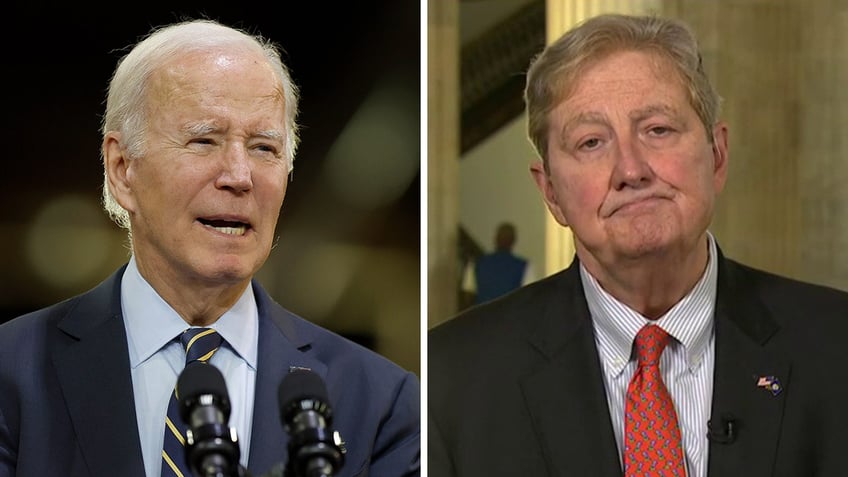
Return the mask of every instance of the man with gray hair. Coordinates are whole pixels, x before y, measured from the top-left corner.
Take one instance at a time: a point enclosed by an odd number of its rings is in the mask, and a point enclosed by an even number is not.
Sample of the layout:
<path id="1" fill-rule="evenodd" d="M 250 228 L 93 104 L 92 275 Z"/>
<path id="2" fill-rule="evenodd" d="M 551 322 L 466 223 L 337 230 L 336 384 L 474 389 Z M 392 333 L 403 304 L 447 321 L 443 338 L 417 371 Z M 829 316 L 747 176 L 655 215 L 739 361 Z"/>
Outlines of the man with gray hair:
<path id="1" fill-rule="evenodd" d="M 525 93 L 530 138 L 541 159 L 530 170 L 550 212 L 559 224 L 572 228 L 577 256 L 568 269 L 522 288 L 503 299 L 479 306 L 429 331 L 428 472 L 439 477 L 552 476 L 632 477 L 641 476 L 845 476 L 844 453 L 848 445 L 848 379 L 844 339 L 848 334 L 848 293 L 751 269 L 724 256 L 709 228 L 716 198 L 724 186 L 728 170 L 728 126 L 719 120 L 719 99 L 704 70 L 695 37 L 683 22 L 651 16 L 608 15 L 588 19 L 545 48 L 529 68 Z"/>
<path id="2" fill-rule="evenodd" d="M 50 475 L 143 477 L 192 475 L 198 465 L 186 462 L 186 449 L 197 443 L 198 434 L 217 427 L 196 428 L 193 440 L 186 438 L 185 423 L 173 406 L 180 397 L 175 385 L 190 360 L 217 368 L 227 384 L 220 405 L 238 436 L 222 433 L 206 444 L 237 446 L 228 469 L 260 476 L 298 458 L 288 453 L 295 429 L 283 427 L 281 382 L 291 373 L 309 371 L 327 387 L 307 396 L 315 407 L 303 411 L 331 413 L 313 423 L 315 435 L 307 442 L 334 455 L 332 475 L 418 476 L 420 451 L 419 383 L 416 376 L 380 355 L 297 316 L 276 304 L 253 277 L 269 256 L 298 141 L 298 92 L 274 43 L 208 19 L 176 23 L 156 29 L 122 58 L 110 81 L 102 130 L 103 201 L 106 211 L 128 234 L 132 252 L 128 262 L 94 289 L 56 305 L 19 317 L 0 326 L 0 476 L 34 477 Z"/>

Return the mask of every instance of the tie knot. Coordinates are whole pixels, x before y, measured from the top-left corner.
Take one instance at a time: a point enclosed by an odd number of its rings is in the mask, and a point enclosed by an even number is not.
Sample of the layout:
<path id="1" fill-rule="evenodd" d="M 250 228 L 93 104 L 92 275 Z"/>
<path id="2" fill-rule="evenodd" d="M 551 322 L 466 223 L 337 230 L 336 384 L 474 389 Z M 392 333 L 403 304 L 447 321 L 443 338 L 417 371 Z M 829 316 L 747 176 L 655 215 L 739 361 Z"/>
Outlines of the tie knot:
<path id="1" fill-rule="evenodd" d="M 638 333 L 635 339 L 635 346 L 637 358 L 640 366 L 646 366 L 657 365 L 661 355 L 668 342 L 669 336 L 665 331 L 658 326 L 654 325 L 645 325 Z"/>
<path id="2" fill-rule="evenodd" d="M 180 335 L 180 339 L 186 354 L 186 364 L 195 361 L 201 361 L 206 362 L 217 350 L 222 342 L 222 337 L 218 334 L 216 330 L 209 328 L 189 328 Z"/>

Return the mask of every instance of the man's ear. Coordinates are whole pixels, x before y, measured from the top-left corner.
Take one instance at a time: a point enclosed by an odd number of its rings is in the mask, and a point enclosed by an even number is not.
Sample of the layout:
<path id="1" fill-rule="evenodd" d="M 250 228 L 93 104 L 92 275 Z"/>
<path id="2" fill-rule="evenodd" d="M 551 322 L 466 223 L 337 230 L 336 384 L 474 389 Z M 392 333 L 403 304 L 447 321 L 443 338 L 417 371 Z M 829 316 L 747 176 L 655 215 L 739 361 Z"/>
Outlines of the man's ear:
<path id="1" fill-rule="evenodd" d="M 533 162 L 530 166 L 530 172 L 549 210 L 557 222 L 562 226 L 567 227 L 568 223 L 558 202 L 556 192 L 548 174 L 545 170 L 543 162 L 540 160 Z"/>
<path id="2" fill-rule="evenodd" d="M 102 152 L 106 177 L 106 183 L 112 195 L 121 206 L 128 211 L 135 211 L 135 201 L 134 192 L 132 188 L 132 171 L 130 170 L 131 162 L 121 144 L 121 134 L 113 131 L 106 134 L 103 140 L 102 147 Z"/>
<path id="3" fill-rule="evenodd" d="M 726 181 L 728 172 L 728 155 L 729 151 L 728 138 L 728 130 L 727 125 L 723 122 L 718 122 L 713 128 L 713 144 L 712 149 L 714 165 L 713 166 L 713 172 L 714 190 L 717 195 L 722 191 Z"/>

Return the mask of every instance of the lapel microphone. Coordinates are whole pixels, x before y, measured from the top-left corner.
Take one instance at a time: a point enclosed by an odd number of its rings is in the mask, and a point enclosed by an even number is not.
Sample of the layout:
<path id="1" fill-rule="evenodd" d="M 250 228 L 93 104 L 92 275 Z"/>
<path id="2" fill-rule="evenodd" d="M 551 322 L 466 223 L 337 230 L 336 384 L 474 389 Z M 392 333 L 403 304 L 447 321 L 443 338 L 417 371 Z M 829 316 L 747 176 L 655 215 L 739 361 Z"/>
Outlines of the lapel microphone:
<path id="1" fill-rule="evenodd" d="M 707 437 L 712 442 L 722 444 L 732 444 L 736 439 L 738 431 L 738 423 L 734 415 L 730 413 L 722 413 L 720 418 L 717 422 L 711 419 L 707 423 L 708 428 Z"/>

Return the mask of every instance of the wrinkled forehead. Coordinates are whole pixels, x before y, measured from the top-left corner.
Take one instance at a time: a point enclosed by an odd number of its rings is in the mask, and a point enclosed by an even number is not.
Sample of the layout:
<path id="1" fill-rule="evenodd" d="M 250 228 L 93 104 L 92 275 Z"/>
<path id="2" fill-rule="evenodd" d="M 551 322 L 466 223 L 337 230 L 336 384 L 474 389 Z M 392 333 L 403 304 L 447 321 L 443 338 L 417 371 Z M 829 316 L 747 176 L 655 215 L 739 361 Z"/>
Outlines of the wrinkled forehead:
<path id="1" fill-rule="evenodd" d="M 256 49 L 239 45 L 223 46 L 186 50 L 173 55 L 164 61 L 160 67 L 154 69 L 153 77 L 174 81 L 198 82 L 205 78 L 212 79 L 230 75 L 241 75 L 242 82 L 253 81 L 265 75 L 267 82 L 278 84 L 281 80 L 272 66 L 264 55 Z"/>
<path id="2" fill-rule="evenodd" d="M 618 60 L 624 55 L 632 53 L 644 59 L 655 79 L 659 83 L 679 87 L 681 92 L 688 97 L 688 89 L 683 74 L 675 64 L 666 56 L 657 51 L 642 49 L 629 49 L 620 48 L 609 50 L 575 63 L 569 68 L 562 68 L 554 77 L 550 90 L 552 99 L 551 110 L 557 109 L 561 105 L 568 101 L 584 87 L 593 87 L 591 75 L 596 71 Z M 618 79 L 627 79 L 627 72 L 622 71 Z"/>
<path id="3" fill-rule="evenodd" d="M 166 107 L 168 102 L 179 100 L 201 103 L 216 100 L 227 100 L 232 102 L 257 101 L 267 102 L 269 107 L 283 109 L 285 96 L 278 74 L 262 54 L 246 48 L 214 48 L 210 49 L 183 52 L 170 58 L 152 74 L 149 83 L 150 101 L 162 101 Z"/>

